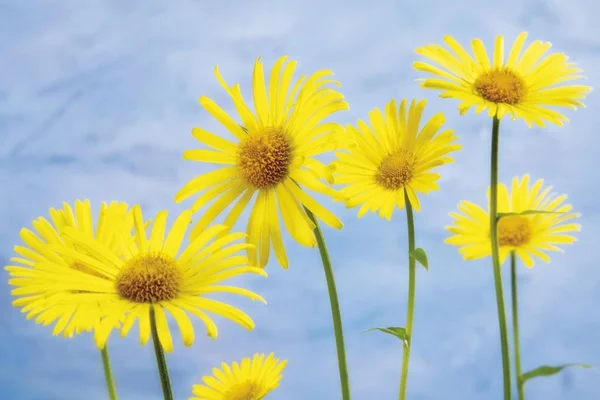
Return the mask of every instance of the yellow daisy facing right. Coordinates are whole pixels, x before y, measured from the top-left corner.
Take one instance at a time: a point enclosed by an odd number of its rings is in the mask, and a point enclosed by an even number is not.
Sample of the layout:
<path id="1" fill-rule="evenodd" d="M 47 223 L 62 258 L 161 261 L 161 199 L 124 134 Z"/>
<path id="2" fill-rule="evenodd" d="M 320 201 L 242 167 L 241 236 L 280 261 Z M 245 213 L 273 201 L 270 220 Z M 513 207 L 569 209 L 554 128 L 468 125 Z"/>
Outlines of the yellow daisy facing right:
<path id="1" fill-rule="evenodd" d="M 193 391 L 194 397 L 190 397 L 189 400 L 261 400 L 272 391 L 279 386 L 283 370 L 287 364 L 287 360 L 279 361 L 272 352 L 265 358 L 264 354 L 256 353 L 252 359 L 244 358 L 240 363 L 234 362 L 230 366 L 225 363 L 221 363 L 221 369 L 213 368 L 213 376 L 203 376 L 204 385 L 193 385 Z"/>
<path id="2" fill-rule="evenodd" d="M 557 245 L 574 243 L 577 239 L 569 233 L 580 231 L 580 225 L 572 222 L 573 219 L 578 218 L 581 214 L 571 212 L 572 206 L 565 203 L 567 196 L 550 193 L 552 186 L 543 187 L 543 180 L 537 180 L 530 188 L 529 176 L 525 175 L 521 179 L 514 177 L 510 194 L 504 184 L 498 185 L 498 213 L 521 213 L 525 211 L 543 211 L 548 212 L 539 214 L 509 215 L 500 218 L 498 224 L 498 238 L 501 264 L 503 263 L 513 250 L 529 269 L 534 265 L 533 255 L 547 263 L 551 260 L 545 251 L 561 251 Z M 446 243 L 460 247 L 459 252 L 467 260 L 479 259 L 491 255 L 489 211 L 487 212 L 477 205 L 463 200 L 457 208 L 463 213 L 450 213 L 454 220 L 453 225 L 446 228 L 454 235 L 446 239 Z"/>
<path id="3" fill-rule="evenodd" d="M 452 130 L 440 130 L 446 119 L 442 113 L 435 114 L 420 130 L 421 117 L 426 104 L 425 100 L 420 101 L 412 100 L 408 108 L 406 99 L 401 101 L 399 108 L 393 99 L 386 105 L 385 112 L 375 109 L 368 114 L 372 127 L 362 121 L 358 121 L 358 127 L 348 126 L 346 134 L 352 145 L 348 146 L 347 152 L 336 153 L 337 160 L 333 164 L 335 184 L 347 185 L 338 191 L 346 199 L 345 203 L 347 207 L 351 208 L 361 205 L 358 214 L 359 218 L 368 212 L 379 212 L 379 216 L 390 220 L 395 209 L 404 209 L 406 197 L 417 212 L 420 208 L 418 193 L 427 193 L 438 188 L 436 182 L 440 176 L 432 172 L 434 168 L 454 161 L 447 154 L 462 148 L 453 142 L 457 139 Z"/>
<path id="4" fill-rule="evenodd" d="M 544 127 L 544 120 L 561 126 L 568 120 L 564 115 L 549 107 L 564 107 L 574 109 L 583 105 L 580 100 L 584 99 L 586 94 L 591 91 L 591 87 L 580 85 L 557 85 L 583 78 L 581 71 L 563 53 L 555 53 L 544 57 L 551 47 L 550 42 L 535 41 L 526 48 L 521 55 L 528 33 L 522 32 L 515 41 L 505 61 L 504 56 L 504 40 L 502 35 L 497 36 L 492 61 L 488 56 L 483 42 L 476 38 L 472 42 L 473 57 L 451 36 L 445 36 L 444 40 L 450 50 L 436 44 L 431 44 L 420 48 L 415 51 L 438 66 L 419 61 L 412 65 L 415 69 L 435 75 L 435 77 L 422 79 L 421 87 L 443 91 L 440 97 L 460 100 L 459 110 L 462 115 L 474 106 L 476 114 L 488 109 L 490 118 L 496 116 L 500 119 L 508 113 L 513 119 L 518 118 L 524 119 L 529 127 L 535 124 Z"/>

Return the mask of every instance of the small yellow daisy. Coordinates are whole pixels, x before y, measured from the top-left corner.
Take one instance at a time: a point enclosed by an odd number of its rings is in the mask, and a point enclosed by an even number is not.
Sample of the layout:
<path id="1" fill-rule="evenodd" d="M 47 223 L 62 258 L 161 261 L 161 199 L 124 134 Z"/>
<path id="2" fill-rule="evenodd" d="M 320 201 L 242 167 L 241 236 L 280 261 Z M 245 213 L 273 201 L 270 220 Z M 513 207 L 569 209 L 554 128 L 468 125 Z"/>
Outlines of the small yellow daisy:
<path id="1" fill-rule="evenodd" d="M 18 294 L 37 295 L 52 292 L 60 293 L 62 305 L 69 308 L 73 305 L 96 303 L 99 310 L 96 314 L 90 310 L 87 318 L 94 321 L 103 318 L 94 330 L 96 344 L 102 349 L 117 322 L 122 321 L 121 335 L 126 336 L 138 318 L 140 323 L 140 342 L 145 345 L 150 337 L 151 309 L 154 313 L 159 340 L 165 351 L 170 352 L 173 344 L 167 320 L 167 312 L 174 318 L 181 331 L 183 342 L 186 346 L 192 346 L 195 337 L 193 325 L 188 317 L 188 313 L 200 318 L 206 326 L 208 335 L 215 339 L 217 335 L 217 327 L 206 311 L 225 317 L 249 329 L 253 329 L 254 324 L 250 317 L 235 307 L 206 297 L 210 293 L 234 293 L 265 302 L 263 298 L 244 288 L 220 285 L 224 280 L 244 274 L 251 273 L 267 276 L 262 268 L 249 267 L 247 257 L 235 254 L 251 245 L 235 242 L 246 237 L 245 233 L 232 233 L 212 242 L 210 241 L 228 228 L 223 225 L 213 226 L 203 231 L 180 252 L 181 245 L 192 217 L 192 212 L 188 210 L 180 214 L 166 236 L 167 211 L 160 211 L 152 223 L 151 235 L 147 236 L 141 209 L 137 204 L 133 209 L 134 237 L 126 228 L 117 214 L 108 215 L 107 225 L 112 229 L 113 239 L 119 250 L 70 227 L 64 227 L 64 234 L 73 245 L 49 245 L 48 250 L 56 252 L 71 265 L 76 263 L 85 267 L 85 273 L 78 269 L 65 267 L 62 261 L 42 260 L 33 267 L 44 271 L 44 275 L 38 275 L 24 279 L 19 283 L 23 292 Z M 35 249 L 44 249 L 45 245 L 38 244 Z"/>
<path id="2" fill-rule="evenodd" d="M 407 111 L 407 100 L 402 100 L 399 109 L 393 99 L 386 106 L 384 114 L 377 108 L 370 112 L 369 116 L 372 128 L 362 121 L 358 121 L 358 127 L 348 126 L 346 134 L 354 145 L 348 146 L 347 152 L 336 153 L 337 160 L 333 163 L 335 171 L 334 178 L 336 184 L 347 185 L 339 191 L 345 202 L 347 207 L 352 208 L 361 205 L 358 214 L 359 219 L 366 213 L 379 211 L 379 216 L 390 220 L 395 208 L 403 209 L 405 205 L 405 194 L 415 211 L 421 209 L 417 193 L 426 193 L 440 189 L 436 183 L 440 175 L 431 171 L 437 167 L 454 160 L 446 155 L 462 147 L 453 143 L 457 138 L 450 129 L 439 132 L 445 121 L 444 115 L 440 112 L 434 116 L 420 129 L 421 118 L 426 104 L 425 99 L 419 102 L 412 100 Z"/>
<path id="3" fill-rule="evenodd" d="M 305 211 L 304 206 L 326 224 L 337 229 L 343 228 L 341 221 L 306 192 L 305 188 L 333 197 L 336 191 L 321 181 L 322 177 L 331 181 L 331 170 L 313 157 L 338 148 L 337 134 L 341 128 L 338 124 L 323 122 L 327 117 L 349 107 L 341 94 L 327 85 L 336 81 L 327 78 L 333 73 L 327 70 L 319 71 L 307 77 L 303 75 L 292 87 L 292 79 L 297 63 L 282 57 L 275 63 L 266 86 L 262 63 L 259 58 L 255 64 L 253 78 L 253 97 L 256 114 L 253 114 L 242 96 L 239 83 L 229 87 L 215 67 L 215 74 L 222 87 L 231 98 L 243 124 L 237 122 L 208 97 L 200 97 L 200 104 L 236 138 L 233 142 L 200 128 L 194 128 L 192 134 L 199 141 L 212 149 L 194 149 L 184 152 L 184 159 L 198 162 L 220 164 L 224 167 L 191 179 L 177 194 L 175 200 L 180 202 L 193 195 L 200 193 L 192 208 L 195 212 L 213 201 L 192 230 L 191 237 L 195 237 L 229 206 L 233 205 L 225 219 L 225 224 L 232 227 L 255 197 L 247 227 L 248 239 L 255 246 L 249 249 L 249 258 L 252 265 L 267 266 L 271 246 L 280 265 L 287 269 L 288 262 L 281 231 L 279 214 L 292 238 L 300 244 L 311 247 L 316 247 L 315 227 Z"/>
<path id="4" fill-rule="evenodd" d="M 279 386 L 283 370 L 287 364 L 287 360 L 280 361 L 272 353 L 267 356 L 256 353 L 252 359 L 246 358 L 239 363 L 235 362 L 230 366 L 225 363 L 221 363 L 221 369 L 213 368 L 213 376 L 206 376 L 202 378 L 204 385 L 193 385 L 193 391 L 194 397 L 190 397 L 189 400 L 261 400 L 269 393 Z"/>
<path id="5" fill-rule="evenodd" d="M 551 260 L 545 251 L 560 251 L 559 244 L 571 244 L 577 240 L 568 233 L 580 231 L 580 225 L 568 221 L 578 218 L 580 214 L 571 212 L 572 206 L 564 203 L 568 196 L 550 193 L 552 186 L 543 187 L 543 180 L 537 180 L 530 188 L 528 174 L 521 179 L 514 177 L 510 194 L 504 184 L 498 184 L 498 213 L 522 213 L 526 211 L 543 211 L 547 213 L 530 213 L 501 216 L 498 222 L 498 238 L 500 253 L 500 260 L 502 264 L 513 250 L 528 268 L 534 267 L 534 255 L 547 263 Z M 453 212 L 449 215 L 454 219 L 453 225 L 446 228 L 454 235 L 444 242 L 460 247 L 459 252 L 467 260 L 478 259 L 491 255 L 489 210 L 487 212 L 477 205 L 463 200 L 457 207 L 463 214 Z"/>
<path id="6" fill-rule="evenodd" d="M 117 253 L 120 251 L 120 246 L 113 240 L 108 224 L 108 215 L 118 215 L 116 219 L 125 224 L 124 231 L 130 232 L 133 227 L 133 219 L 126 203 L 112 202 L 108 204 L 102 202 L 96 228 L 94 228 L 91 206 L 88 200 L 76 200 L 73 208 L 67 203 L 63 203 L 63 209 L 50 209 L 50 221 L 41 216 L 33 222 L 33 231 L 26 228 L 21 229 L 20 236 L 25 246 L 15 245 L 14 250 L 20 257 L 11 258 L 12 265 L 5 267 L 10 277 L 9 284 L 16 287 L 11 293 L 18 298 L 11 303 L 17 307 L 22 307 L 22 312 L 27 313 L 27 320 L 37 316 L 35 321 L 46 326 L 54 323 L 53 335 L 63 334 L 66 338 L 85 331 L 89 331 L 99 323 L 101 314 L 98 303 L 94 301 L 81 301 L 73 302 L 65 301 L 70 294 L 64 292 L 62 287 L 50 284 L 44 280 L 54 272 L 46 267 L 55 264 L 62 270 L 71 270 L 83 277 L 102 277 L 96 271 L 79 262 L 66 260 L 59 256 L 50 246 L 61 245 L 76 251 L 78 246 L 62 234 L 66 228 L 76 229 L 82 236 L 96 240 Z"/>
<path id="7" fill-rule="evenodd" d="M 472 42 L 473 58 L 452 36 L 445 36 L 444 41 L 452 51 L 434 43 L 420 48 L 415 51 L 441 67 L 424 62 L 417 62 L 413 65 L 415 69 L 436 75 L 436 78 L 421 79 L 423 88 L 442 90 L 441 97 L 460 100 L 459 110 L 462 115 L 474 106 L 477 114 L 488 108 L 490 118 L 496 116 L 500 119 L 508 113 L 513 118 L 523 118 L 529 127 L 535 124 L 544 127 L 544 120 L 561 126 L 568 120 L 565 116 L 549 107 L 564 107 L 574 109 L 583 105 L 579 100 L 584 99 L 586 94 L 591 91 L 591 87 L 579 85 L 557 85 L 584 78 L 578 68 L 563 53 L 556 53 L 545 56 L 552 46 L 550 42 L 535 41 L 528 46 L 521 55 L 528 33 L 523 32 L 518 35 L 506 60 L 504 58 L 504 38 L 500 35 L 496 37 L 493 59 L 490 61 L 483 42 L 476 38 Z"/>

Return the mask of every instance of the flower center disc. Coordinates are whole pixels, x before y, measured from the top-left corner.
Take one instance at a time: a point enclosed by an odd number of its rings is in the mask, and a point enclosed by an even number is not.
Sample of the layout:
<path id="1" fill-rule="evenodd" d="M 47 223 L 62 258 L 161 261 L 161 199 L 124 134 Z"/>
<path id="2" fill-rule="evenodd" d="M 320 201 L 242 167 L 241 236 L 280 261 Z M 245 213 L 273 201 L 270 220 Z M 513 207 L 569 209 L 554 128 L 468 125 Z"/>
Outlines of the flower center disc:
<path id="1" fill-rule="evenodd" d="M 525 84 L 522 78 L 509 69 L 496 69 L 484 73 L 475 80 L 474 85 L 478 93 L 486 100 L 496 103 L 503 103 L 513 105 L 520 103 L 525 96 L 526 90 Z"/>
<path id="2" fill-rule="evenodd" d="M 227 400 L 259 400 L 260 390 L 259 386 L 252 382 L 248 381 L 234 385 L 229 391 L 228 391 L 224 397 Z"/>
<path id="3" fill-rule="evenodd" d="M 500 246 L 511 246 L 516 247 L 527 244 L 531 238 L 531 227 L 528 218 L 520 216 L 507 216 L 501 218 L 498 223 L 498 242 Z"/>
<path id="4" fill-rule="evenodd" d="M 390 155 L 383 159 L 383 160 L 378 168 L 375 178 L 376 182 L 386 189 L 395 190 L 400 189 L 410 182 L 414 175 L 414 161 L 407 152 L 399 152 Z"/>
<path id="5" fill-rule="evenodd" d="M 292 148 L 289 140 L 280 130 L 269 128 L 264 131 L 249 135 L 239 146 L 237 158 L 237 163 L 241 176 L 250 186 L 260 189 L 266 189 L 271 188 L 282 182 L 288 175 L 289 167 L 292 160 Z"/>
<path id="6" fill-rule="evenodd" d="M 183 276 L 174 259 L 164 254 L 157 253 L 155 254 L 141 254 L 128 261 L 116 278 L 116 288 L 119 295 L 123 298 L 136 303 L 156 303 L 171 300 L 177 297 L 180 292 L 182 286 Z"/>

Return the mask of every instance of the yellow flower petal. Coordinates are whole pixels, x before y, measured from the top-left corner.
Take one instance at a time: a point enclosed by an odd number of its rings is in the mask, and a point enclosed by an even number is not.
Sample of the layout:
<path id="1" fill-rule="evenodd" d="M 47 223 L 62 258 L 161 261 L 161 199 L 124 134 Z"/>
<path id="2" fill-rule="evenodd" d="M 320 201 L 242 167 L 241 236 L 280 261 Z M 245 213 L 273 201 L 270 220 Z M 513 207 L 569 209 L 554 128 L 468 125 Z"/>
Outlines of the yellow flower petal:
<path id="1" fill-rule="evenodd" d="M 477 38 L 472 41 L 473 58 L 453 37 L 447 36 L 443 38 L 454 54 L 439 45 L 428 45 L 416 50 L 418 54 L 440 66 L 440 68 L 423 61 L 414 62 L 414 68 L 434 76 L 422 80 L 421 87 L 440 90 L 442 98 L 455 98 L 461 102 L 458 107 L 461 115 L 474 106 L 477 114 L 488 109 L 488 116 L 501 118 L 509 114 L 512 119 L 521 118 L 530 127 L 534 124 L 544 127 L 545 122 L 551 122 L 560 126 L 566 121 L 566 117 L 547 106 L 575 108 L 583 105 L 580 101 L 592 88 L 585 86 L 566 86 L 556 87 L 555 85 L 581 78 L 580 69 L 574 67 L 563 54 L 553 54 L 545 56 L 551 47 L 551 43 L 538 41 L 532 42 L 522 53 L 527 35 L 524 31 L 516 39 L 505 62 L 504 60 L 504 36 L 496 36 L 492 63 L 490 61 L 483 42 Z"/>
<path id="2" fill-rule="evenodd" d="M 239 143 L 230 142 L 200 128 L 193 128 L 193 136 L 214 150 L 201 149 L 187 150 L 184 154 L 185 159 L 216 164 L 234 164 L 192 179 L 176 195 L 177 203 L 195 194 L 200 195 L 192 207 L 194 213 L 215 199 L 191 232 L 191 238 L 195 237 L 231 205 L 234 205 L 225 218 L 225 224 L 232 227 L 252 200 L 254 193 L 259 193 L 247 224 L 248 241 L 255 246 L 248 248 L 249 263 L 265 266 L 268 262 L 272 243 L 278 262 L 287 268 L 288 262 L 277 211 L 281 212 L 283 222 L 293 239 L 304 245 L 315 246 L 314 228 L 299 203 L 309 203 L 317 218 L 325 218 L 324 222 L 341 228 L 341 222 L 303 190 L 308 189 L 338 199 L 340 195 L 319 180 L 333 182 L 332 169 L 312 157 L 339 148 L 344 142 L 341 125 L 325 121 L 329 116 L 348 107 L 343 95 L 328 85 L 339 86 L 339 82 L 327 78 L 333 73 L 328 70 L 321 70 L 292 82 L 297 63 L 284 56 L 278 59 L 267 78 L 261 58 L 256 59 L 252 76 L 252 94 L 255 111 L 254 115 L 242 98 L 240 84 L 228 85 L 215 66 L 215 75 L 221 86 L 231 98 L 242 121 L 241 125 L 209 98 L 201 97 L 200 102 L 208 112 L 236 137 Z M 293 195 L 285 186 L 287 181 L 295 180 L 300 185 Z"/>
<path id="3" fill-rule="evenodd" d="M 378 212 L 381 218 L 391 219 L 394 209 L 405 207 L 404 192 L 408 194 L 410 203 L 416 211 L 420 211 L 420 203 L 416 191 L 423 193 L 439 189 L 436 182 L 440 175 L 429 172 L 434 168 L 453 161 L 447 154 L 461 147 L 453 144 L 456 139 L 451 130 L 439 131 L 445 120 L 443 114 L 439 113 L 429 120 L 422 129 L 419 129 L 426 102 L 413 99 L 410 104 L 403 98 L 398 108 L 394 99 L 385 106 L 385 114 L 378 109 L 371 110 L 369 117 L 372 127 L 359 120 L 356 128 L 348 127 L 347 134 L 351 135 L 356 145 L 347 149 L 347 153 L 336 153 L 334 183 L 348 185 L 338 191 L 348 208 L 359 206 L 358 217 L 360 218 L 368 212 Z M 307 179 L 299 175 L 297 181 L 304 183 Z"/>
<path id="4" fill-rule="evenodd" d="M 522 262 L 529 268 L 534 266 L 534 256 L 549 263 L 550 257 L 540 250 L 559 251 L 560 249 L 552 244 L 570 244 L 576 240 L 570 233 L 579 231 L 579 224 L 565 223 L 579 216 L 570 212 L 571 206 L 563 203 L 567 200 L 565 195 L 557 196 L 550 194 L 551 187 L 543 187 L 543 181 L 539 180 L 530 184 L 529 175 L 513 179 L 510 192 L 503 183 L 498 186 L 498 206 L 500 212 L 520 213 L 524 211 L 546 211 L 554 212 L 562 208 L 566 214 L 534 214 L 505 216 L 500 219 L 498 228 L 501 262 L 504 262 L 511 252 L 515 251 Z M 459 251 L 467 260 L 491 256 L 489 214 L 477 205 L 464 201 L 457 206 L 462 213 L 450 213 L 454 224 L 446 229 L 452 234 L 445 242 L 460 247 Z"/>
<path id="5" fill-rule="evenodd" d="M 206 376 L 202 378 L 203 385 L 194 385 L 192 389 L 193 394 L 200 397 L 190 397 L 190 400 L 226 400 L 231 398 L 240 399 L 262 399 L 279 386 L 282 372 L 287 364 L 287 360 L 279 361 L 272 352 L 267 356 L 257 353 L 252 356 L 230 364 L 221 363 L 221 369 L 213 368 L 213 376 Z"/>

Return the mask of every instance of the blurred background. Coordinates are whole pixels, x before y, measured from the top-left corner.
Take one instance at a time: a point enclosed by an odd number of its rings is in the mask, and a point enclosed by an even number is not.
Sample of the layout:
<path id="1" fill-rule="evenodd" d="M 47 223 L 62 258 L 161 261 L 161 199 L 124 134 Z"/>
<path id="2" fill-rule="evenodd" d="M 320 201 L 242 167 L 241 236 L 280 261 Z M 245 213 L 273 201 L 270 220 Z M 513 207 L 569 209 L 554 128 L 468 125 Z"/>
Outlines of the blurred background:
<path id="1" fill-rule="evenodd" d="M 600 33 L 596 17 L 600 8 L 593 0 L 419 1 L 218 1 L 0 0 L 0 260 L 7 265 L 20 228 L 64 202 L 89 197 L 96 211 L 104 199 L 140 203 L 148 215 L 165 208 L 176 213 L 191 205 L 191 200 L 175 206 L 174 194 L 186 181 L 211 167 L 181 160 L 184 149 L 199 147 L 190 134 L 195 125 L 223 135 L 226 131 L 197 104 L 200 95 L 208 95 L 229 112 L 235 110 L 212 73 L 216 64 L 229 84 L 238 82 L 249 99 L 254 60 L 262 55 L 267 70 L 283 54 L 300 61 L 296 76 L 322 69 L 333 70 L 352 109 L 335 116 L 344 125 L 366 117 L 371 108 L 384 106 L 391 98 L 428 98 L 425 119 L 444 111 L 448 127 L 456 130 L 463 150 L 454 154 L 456 163 L 439 168 L 441 190 L 421 197 L 422 211 L 416 214 L 417 245 L 428 251 L 430 270 L 418 269 L 416 314 L 408 394 L 410 399 L 501 399 L 501 364 L 491 260 L 464 262 L 454 248 L 444 244 L 450 213 L 462 199 L 484 204 L 489 172 L 490 119 L 485 115 L 459 117 L 456 101 L 438 99 L 438 92 L 420 90 L 414 79 L 425 76 L 412 69 L 416 47 L 440 41 L 450 33 L 468 48 L 470 39 L 480 37 L 490 49 L 497 34 L 504 34 L 507 48 L 523 29 L 530 33 L 529 40 L 552 41 L 554 51 L 566 52 L 584 70 L 590 86 L 599 87 Z M 564 112 L 572 121 L 562 128 L 528 129 L 524 122 L 505 119 L 501 127 L 500 179 L 505 182 L 526 172 L 569 195 L 569 202 L 582 214 L 579 241 L 530 271 L 521 266 L 519 273 L 523 369 L 572 362 L 600 365 L 600 273 L 597 253 L 600 234 L 598 176 L 598 96 L 592 91 L 583 110 Z M 230 362 L 264 351 L 290 360 L 280 387 L 269 396 L 269 400 L 340 399 L 336 356 L 327 291 L 318 251 L 302 247 L 286 238 L 292 267 L 285 272 L 273 262 L 268 268 L 270 278 L 248 277 L 242 283 L 262 294 L 270 302 L 267 306 L 232 297 L 231 301 L 254 317 L 257 328 L 249 333 L 229 321 L 217 320 L 221 332 L 217 341 L 206 338 L 198 320 L 196 344 L 189 350 L 178 339 L 168 359 L 176 400 L 190 397 L 192 385 L 222 361 Z M 407 282 L 407 246 L 405 212 L 397 212 L 390 223 L 371 214 L 358 221 L 355 210 L 326 202 L 346 224 L 341 232 L 324 227 L 335 269 L 346 335 L 352 391 L 356 400 L 396 399 L 401 361 L 401 342 L 387 334 L 361 332 L 376 326 L 403 326 L 405 318 Z M 88 334 L 71 340 L 51 336 L 51 328 L 36 325 L 12 306 L 6 272 L 0 284 L 0 398 L 28 400 L 102 400 L 107 398 L 99 353 Z M 139 347 L 136 328 L 126 340 L 113 333 L 109 345 L 121 400 L 162 399 L 151 345 Z M 599 371 L 572 369 L 550 378 L 538 378 L 525 386 L 530 400 L 592 400 L 600 398 Z"/>

